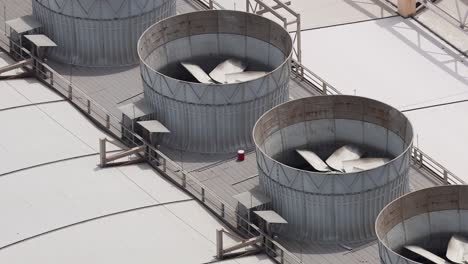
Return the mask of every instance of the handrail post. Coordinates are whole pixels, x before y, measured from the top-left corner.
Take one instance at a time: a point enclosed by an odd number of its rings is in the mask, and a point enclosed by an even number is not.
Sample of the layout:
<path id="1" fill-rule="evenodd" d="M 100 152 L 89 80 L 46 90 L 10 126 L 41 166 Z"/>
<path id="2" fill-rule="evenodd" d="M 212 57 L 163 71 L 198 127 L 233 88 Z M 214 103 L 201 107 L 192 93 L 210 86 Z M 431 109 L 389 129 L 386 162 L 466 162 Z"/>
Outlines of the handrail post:
<path id="1" fill-rule="evenodd" d="M 420 167 L 423 167 L 423 153 L 419 151 L 419 156 L 420 156 L 419 160 L 420 164 Z"/>
<path id="2" fill-rule="evenodd" d="M 213 8 L 213 0 L 209 0 L 209 9 L 212 10 Z"/>
<path id="3" fill-rule="evenodd" d="M 69 84 L 68 87 L 68 99 L 72 100 L 73 94 L 73 88 L 71 84 Z"/>
<path id="4" fill-rule="evenodd" d="M 205 203 L 205 190 L 202 186 L 201 191 L 201 197 L 202 203 Z"/>
<path id="5" fill-rule="evenodd" d="M 109 114 L 106 114 L 106 128 L 109 129 L 110 129 L 110 118 Z"/>
<path id="6" fill-rule="evenodd" d="M 448 178 L 448 173 L 444 168 L 443 175 L 444 179 L 444 183 L 445 185 L 449 185 Z"/>
<path id="7" fill-rule="evenodd" d="M 326 83 L 322 81 L 323 94 L 326 95 L 327 95 L 327 91 L 328 93 L 327 88 L 327 84 Z"/>
<path id="8" fill-rule="evenodd" d="M 54 75 L 52 71 L 49 71 L 49 73 L 50 85 L 53 86 L 54 84 Z"/>
<path id="9" fill-rule="evenodd" d="M 280 264 L 284 264 L 284 252 L 280 247 Z"/>
<path id="10" fill-rule="evenodd" d="M 88 98 L 87 100 L 87 111 L 88 115 L 91 115 L 91 102 Z"/>
<path id="11" fill-rule="evenodd" d="M 164 158 L 162 158 L 162 162 L 163 172 L 166 172 L 167 168 L 166 163 L 166 159 Z"/>
<path id="12" fill-rule="evenodd" d="M 183 188 L 186 188 L 186 176 L 185 172 L 182 172 L 182 184 Z"/>
<path id="13" fill-rule="evenodd" d="M 221 217 L 224 218 L 225 216 L 225 207 L 224 203 L 221 203 Z"/>

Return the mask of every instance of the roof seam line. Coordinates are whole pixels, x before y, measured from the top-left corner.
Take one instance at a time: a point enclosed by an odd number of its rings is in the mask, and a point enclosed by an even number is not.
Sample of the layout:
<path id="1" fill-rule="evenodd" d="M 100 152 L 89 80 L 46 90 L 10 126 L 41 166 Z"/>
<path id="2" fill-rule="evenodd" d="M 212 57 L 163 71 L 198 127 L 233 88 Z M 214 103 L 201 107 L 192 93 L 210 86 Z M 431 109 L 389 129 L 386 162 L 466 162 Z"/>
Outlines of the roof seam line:
<path id="1" fill-rule="evenodd" d="M 0 177 L 2 177 L 18 172 L 30 169 L 48 165 L 60 162 L 65 161 L 76 159 L 93 156 L 99 154 L 99 152 L 93 152 L 93 153 L 76 156 L 71 157 L 42 163 L 37 164 L 22 168 L 0 174 Z M 121 149 L 117 150 L 108 151 L 105 153 L 112 153 L 122 151 Z"/>
<path id="2" fill-rule="evenodd" d="M 55 103 L 67 101 L 64 99 L 59 99 L 57 100 L 48 101 L 42 102 L 33 103 L 22 105 L 16 106 L 0 109 L 0 112 L 5 111 L 17 109 L 21 108 L 34 106 L 46 104 L 50 104 Z"/>
<path id="3" fill-rule="evenodd" d="M 34 235 L 28 237 L 8 244 L 0 247 L 0 250 L 2 250 L 15 245 L 52 233 L 58 231 L 71 227 L 102 219 L 113 216 L 132 212 L 140 210 L 149 209 L 155 207 L 163 206 L 171 204 L 180 203 L 194 200 L 190 198 L 188 199 L 179 200 L 175 201 L 172 201 L 164 203 L 155 203 L 148 205 L 133 208 L 115 212 L 98 216 L 80 221 L 66 225 L 55 228 L 38 234 Z"/>

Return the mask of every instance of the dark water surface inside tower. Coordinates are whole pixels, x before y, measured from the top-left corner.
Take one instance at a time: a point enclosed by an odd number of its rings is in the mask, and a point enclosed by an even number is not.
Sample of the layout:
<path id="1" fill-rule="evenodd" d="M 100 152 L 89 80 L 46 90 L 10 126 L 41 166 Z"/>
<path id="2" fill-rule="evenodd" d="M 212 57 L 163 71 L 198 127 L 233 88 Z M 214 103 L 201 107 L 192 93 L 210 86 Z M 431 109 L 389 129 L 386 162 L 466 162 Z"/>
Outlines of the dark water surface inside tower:
<path id="1" fill-rule="evenodd" d="M 188 59 L 189 60 L 180 61 L 165 65 L 161 68 L 156 70 L 161 73 L 172 78 L 184 81 L 190 82 L 199 83 L 193 76 L 193 75 L 184 68 L 181 64 L 181 62 L 191 63 L 195 64 L 199 66 L 208 74 L 218 65 L 228 59 L 236 59 L 241 61 L 247 64 L 245 71 L 260 71 L 269 72 L 275 69 L 260 62 L 247 59 L 243 58 L 236 58 L 231 56 L 227 57 L 213 56 L 204 56 L 202 57 L 196 57 Z"/>
<path id="2" fill-rule="evenodd" d="M 447 255 L 447 250 L 450 239 L 456 233 L 443 233 L 439 234 L 432 234 L 429 236 L 407 243 L 409 245 L 415 245 L 427 250 L 436 255 L 448 261 L 446 262 L 448 263 L 452 263 L 447 260 L 446 253 Z M 403 247 L 395 250 L 395 252 L 409 259 L 425 264 L 432 264 L 434 263 L 421 256 Z M 457 234 L 463 237 L 468 238 L 468 234 L 464 233 L 459 233 Z"/>
<path id="3" fill-rule="evenodd" d="M 313 152 L 316 154 L 324 161 L 336 150 L 341 147 L 347 145 L 351 145 L 358 148 L 363 152 L 363 156 L 360 158 L 386 158 L 390 160 L 394 159 L 396 156 L 391 155 L 385 151 L 368 145 L 361 145 L 351 144 L 348 142 L 331 142 L 327 143 L 322 143 L 319 145 L 305 145 L 305 146 L 288 149 L 278 154 L 273 156 L 274 159 L 286 165 L 299 169 L 310 171 L 317 172 L 314 168 L 297 153 L 296 150 L 308 150 Z"/>

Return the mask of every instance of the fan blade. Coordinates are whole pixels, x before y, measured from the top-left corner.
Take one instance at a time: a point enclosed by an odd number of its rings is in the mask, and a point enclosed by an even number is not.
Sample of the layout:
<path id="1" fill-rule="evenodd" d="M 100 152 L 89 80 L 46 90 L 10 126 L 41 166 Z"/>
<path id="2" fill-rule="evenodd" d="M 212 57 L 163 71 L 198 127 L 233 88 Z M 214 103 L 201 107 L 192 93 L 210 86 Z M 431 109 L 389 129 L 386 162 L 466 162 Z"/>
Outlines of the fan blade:
<path id="1" fill-rule="evenodd" d="M 403 246 L 407 249 L 417 254 L 434 263 L 439 264 L 448 264 L 451 263 L 438 256 L 429 251 L 425 250 L 425 249 L 418 246 L 409 245 L 407 246 Z"/>
<path id="2" fill-rule="evenodd" d="M 448 244 L 446 255 L 447 258 L 451 261 L 456 263 L 460 263 L 460 264 L 467 260 L 466 257 L 468 257 L 468 240 L 462 237 L 457 235 L 453 235 L 450 240 Z"/>
<path id="3" fill-rule="evenodd" d="M 247 64 L 239 60 L 235 59 L 229 59 L 217 65 L 209 74 L 210 77 L 217 82 L 222 83 L 226 83 L 226 76 L 227 74 L 238 73 L 242 72 L 246 69 L 247 65 Z"/>
<path id="4" fill-rule="evenodd" d="M 322 172 L 327 172 L 331 171 L 331 170 L 323 160 L 317 155 L 313 152 L 308 150 L 296 150 L 296 152 L 302 156 L 315 170 Z"/>
<path id="5" fill-rule="evenodd" d="M 358 148 L 354 146 L 349 145 L 345 145 L 336 150 L 335 151 L 326 161 L 327 164 L 332 168 L 338 171 L 344 171 L 343 162 L 345 161 L 358 159 L 363 155 L 362 151 Z"/>
<path id="6" fill-rule="evenodd" d="M 267 72 L 259 71 L 246 71 L 244 72 L 238 73 L 225 74 L 226 83 L 231 83 L 244 82 L 256 79 L 261 77 L 267 74 Z"/>
<path id="7" fill-rule="evenodd" d="M 183 62 L 181 62 L 181 65 L 188 71 L 201 83 L 211 84 L 215 82 L 210 78 L 210 76 L 209 75 L 205 73 L 205 72 L 202 68 L 195 64 Z"/>
<path id="8" fill-rule="evenodd" d="M 388 162 L 390 160 L 386 158 L 360 158 L 362 159 L 357 159 L 353 160 L 343 161 L 343 167 L 345 172 L 354 172 L 372 169 L 380 166 Z"/>

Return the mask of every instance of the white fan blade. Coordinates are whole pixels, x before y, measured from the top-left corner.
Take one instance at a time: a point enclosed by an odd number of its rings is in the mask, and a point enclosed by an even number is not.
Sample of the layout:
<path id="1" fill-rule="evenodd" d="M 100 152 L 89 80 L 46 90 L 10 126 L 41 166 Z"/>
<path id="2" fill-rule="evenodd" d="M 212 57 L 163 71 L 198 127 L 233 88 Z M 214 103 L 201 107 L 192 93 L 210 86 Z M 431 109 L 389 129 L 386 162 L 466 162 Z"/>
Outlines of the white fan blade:
<path id="1" fill-rule="evenodd" d="M 239 60 L 235 59 L 229 59 L 225 61 L 216 66 L 209 74 L 210 77 L 217 82 L 222 83 L 226 83 L 226 76 L 227 74 L 238 73 L 242 72 L 246 69 L 247 65 L 247 64 Z"/>
<path id="2" fill-rule="evenodd" d="M 460 264 L 467 260 L 468 254 L 468 240 L 462 237 L 457 235 L 453 235 L 450 240 L 447 248 L 446 257 L 451 261 L 456 263 L 460 263 Z"/>
<path id="3" fill-rule="evenodd" d="M 344 171 L 343 162 L 345 161 L 358 159 L 363 155 L 362 151 L 358 148 L 354 146 L 349 145 L 345 145 L 336 150 L 326 161 L 327 164 L 332 168 L 338 171 Z"/>
<path id="4" fill-rule="evenodd" d="M 238 73 L 225 74 L 226 83 L 233 83 L 244 82 L 256 79 L 261 77 L 267 74 L 267 72 L 259 71 L 246 71 L 244 72 Z"/>
<path id="5" fill-rule="evenodd" d="M 343 161 L 343 167 L 345 172 L 353 172 L 367 170 L 378 167 L 388 162 L 390 160 L 386 158 L 360 158 L 362 159 L 357 159 L 353 160 Z"/>
<path id="6" fill-rule="evenodd" d="M 318 171 L 323 172 L 327 172 L 331 171 L 331 170 L 321 158 L 313 152 L 308 150 L 296 150 L 312 167 Z"/>
<path id="7" fill-rule="evenodd" d="M 200 83 L 204 83 L 209 84 L 214 83 L 214 82 L 210 77 L 202 68 L 195 64 L 183 62 L 181 62 L 181 65 L 195 77 Z"/>
<path id="8" fill-rule="evenodd" d="M 409 245 L 407 246 L 403 246 L 407 249 L 421 256 L 434 263 L 439 264 L 447 264 L 451 263 L 438 256 L 418 246 Z"/>

